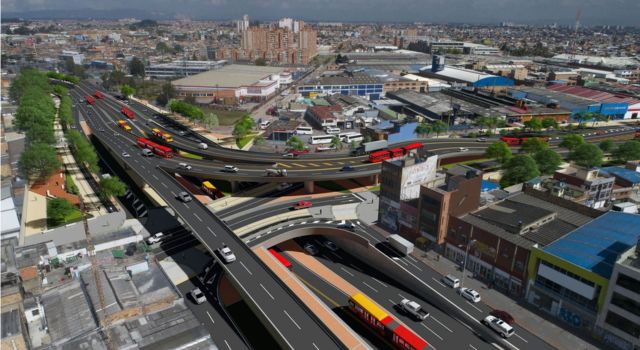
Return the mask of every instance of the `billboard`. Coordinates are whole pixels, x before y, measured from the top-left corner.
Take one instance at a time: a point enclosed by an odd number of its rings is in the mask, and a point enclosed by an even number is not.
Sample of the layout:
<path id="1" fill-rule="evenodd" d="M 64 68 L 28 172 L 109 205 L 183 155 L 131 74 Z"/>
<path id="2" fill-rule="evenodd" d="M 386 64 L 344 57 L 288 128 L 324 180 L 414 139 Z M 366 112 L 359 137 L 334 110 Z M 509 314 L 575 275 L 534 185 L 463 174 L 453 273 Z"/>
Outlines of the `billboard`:
<path id="1" fill-rule="evenodd" d="M 399 228 L 400 206 L 400 202 L 393 201 L 383 197 L 381 197 L 379 207 L 379 222 L 380 222 L 394 232 L 397 232 Z"/>
<path id="2" fill-rule="evenodd" d="M 400 200 L 403 201 L 418 198 L 420 194 L 420 185 L 425 182 L 435 179 L 438 159 L 437 154 L 428 158 L 423 162 L 410 166 L 406 167 L 402 170 L 401 181 L 401 187 Z"/>

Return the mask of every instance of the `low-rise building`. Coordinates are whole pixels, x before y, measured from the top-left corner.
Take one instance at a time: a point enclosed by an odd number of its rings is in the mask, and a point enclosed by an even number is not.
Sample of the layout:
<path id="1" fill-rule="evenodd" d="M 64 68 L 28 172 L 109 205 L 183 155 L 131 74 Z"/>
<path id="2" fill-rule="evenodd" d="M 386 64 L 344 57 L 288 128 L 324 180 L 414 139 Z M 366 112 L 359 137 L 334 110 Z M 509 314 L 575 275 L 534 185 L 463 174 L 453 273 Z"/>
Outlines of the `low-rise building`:
<path id="1" fill-rule="evenodd" d="M 313 125 L 322 129 L 328 127 L 337 127 L 339 118 L 342 111 L 342 107 L 338 105 L 329 105 L 327 106 L 315 106 L 307 108 L 305 115 L 306 119 Z"/>
<path id="2" fill-rule="evenodd" d="M 316 78 L 314 77 L 300 83 L 297 87 L 297 92 L 305 96 L 309 96 L 315 94 L 338 94 L 363 96 L 370 100 L 378 100 L 384 91 L 384 84 L 379 78 L 371 76 L 362 72 L 336 72 L 333 75 Z"/>
<path id="3" fill-rule="evenodd" d="M 555 172 L 551 181 L 552 190 L 556 195 L 571 199 L 586 206 L 597 209 L 603 208 L 609 204 L 616 179 L 615 177 L 609 175 L 605 172 L 601 173 L 598 169 L 587 169 L 577 166 L 571 166 Z"/>
<path id="4" fill-rule="evenodd" d="M 199 61 L 177 60 L 170 63 L 151 64 L 145 67 L 145 76 L 154 79 L 172 79 L 177 77 L 181 77 L 194 75 L 223 67 L 228 62 L 224 60 L 214 61 Z"/>

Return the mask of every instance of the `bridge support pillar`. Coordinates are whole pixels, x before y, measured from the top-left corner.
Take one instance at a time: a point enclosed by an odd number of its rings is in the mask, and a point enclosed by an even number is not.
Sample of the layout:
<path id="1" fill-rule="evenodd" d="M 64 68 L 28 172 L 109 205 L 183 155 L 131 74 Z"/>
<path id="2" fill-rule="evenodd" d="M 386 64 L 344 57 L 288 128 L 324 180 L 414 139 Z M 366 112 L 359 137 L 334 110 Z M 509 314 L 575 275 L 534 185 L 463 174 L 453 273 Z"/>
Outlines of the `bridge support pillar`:
<path id="1" fill-rule="evenodd" d="M 237 192 L 238 188 L 238 181 L 230 181 L 231 192 L 233 193 Z"/>
<path id="2" fill-rule="evenodd" d="M 314 181 L 305 181 L 304 184 L 305 192 L 309 194 L 315 193 L 314 192 Z"/>
<path id="3" fill-rule="evenodd" d="M 371 181 L 372 185 L 378 185 L 380 180 L 379 179 L 379 174 L 375 174 L 377 175 L 371 175 L 369 180 Z"/>

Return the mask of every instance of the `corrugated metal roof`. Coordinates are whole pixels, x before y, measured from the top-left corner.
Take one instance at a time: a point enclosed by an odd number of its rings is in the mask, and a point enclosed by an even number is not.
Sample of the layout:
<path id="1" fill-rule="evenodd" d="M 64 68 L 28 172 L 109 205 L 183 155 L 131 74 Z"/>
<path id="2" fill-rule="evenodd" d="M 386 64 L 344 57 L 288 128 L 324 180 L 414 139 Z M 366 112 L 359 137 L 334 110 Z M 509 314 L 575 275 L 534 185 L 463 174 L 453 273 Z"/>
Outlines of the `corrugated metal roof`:
<path id="1" fill-rule="evenodd" d="M 640 215 L 615 212 L 608 212 L 551 244 L 542 250 L 599 275 L 605 278 L 609 278 L 619 254 L 625 252 L 637 243 L 640 236 Z"/>
<path id="2" fill-rule="evenodd" d="M 631 182 L 634 184 L 640 184 L 640 172 L 620 167 L 606 167 L 601 169 L 601 171 L 615 176 Z"/>

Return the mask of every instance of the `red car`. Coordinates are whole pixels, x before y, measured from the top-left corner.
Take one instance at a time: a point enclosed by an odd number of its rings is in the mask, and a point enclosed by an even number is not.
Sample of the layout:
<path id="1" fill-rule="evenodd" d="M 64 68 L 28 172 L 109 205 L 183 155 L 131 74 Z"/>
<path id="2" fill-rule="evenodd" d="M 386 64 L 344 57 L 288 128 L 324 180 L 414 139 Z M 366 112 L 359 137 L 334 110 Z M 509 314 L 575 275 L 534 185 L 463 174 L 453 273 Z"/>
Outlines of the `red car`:
<path id="1" fill-rule="evenodd" d="M 490 315 L 498 318 L 502 320 L 512 326 L 515 322 L 514 318 L 507 312 L 506 311 L 498 310 L 491 310 Z"/>
<path id="2" fill-rule="evenodd" d="M 312 206 L 312 202 L 308 201 L 299 201 L 293 206 L 293 210 L 297 210 L 311 207 Z"/>

